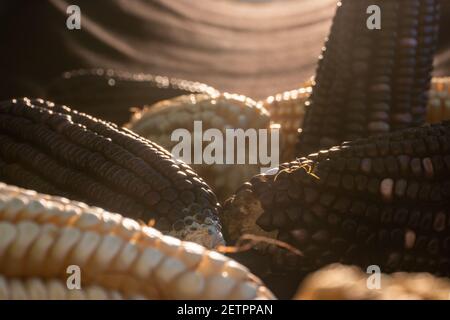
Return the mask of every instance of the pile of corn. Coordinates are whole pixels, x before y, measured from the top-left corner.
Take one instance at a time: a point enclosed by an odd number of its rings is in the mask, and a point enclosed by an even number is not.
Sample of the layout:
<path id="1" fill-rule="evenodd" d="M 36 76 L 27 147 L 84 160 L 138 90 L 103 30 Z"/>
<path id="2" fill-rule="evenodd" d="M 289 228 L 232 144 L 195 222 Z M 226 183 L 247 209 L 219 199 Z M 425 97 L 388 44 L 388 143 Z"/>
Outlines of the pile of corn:
<path id="1" fill-rule="evenodd" d="M 247 268 L 215 251 L 230 252 L 252 249 L 250 257 L 264 257 L 263 268 L 268 276 L 308 275 L 295 297 L 304 299 L 449 299 L 450 281 L 433 277 L 450 275 L 450 121 L 450 82 L 449 78 L 431 78 L 433 57 L 436 47 L 440 5 L 438 0 L 344 0 L 339 3 L 330 33 L 320 57 L 316 77 L 301 88 L 272 96 L 259 103 L 241 95 L 221 93 L 206 85 L 189 81 L 95 69 L 69 72 L 49 90 L 50 96 L 85 110 L 97 105 L 93 112 L 109 120 L 116 111 L 117 121 L 124 123 L 131 107 L 138 107 L 125 128 L 61 105 L 42 100 L 16 99 L 0 103 L 0 182 L 0 207 L 0 299 L 273 299 L 273 294 Z M 280 128 L 281 165 L 259 175 L 264 164 L 221 164 L 204 162 L 203 151 L 209 142 L 202 134 L 211 128 L 226 138 L 227 129 L 267 129 Z M 180 136 L 171 137 L 176 130 L 182 130 L 189 142 L 192 167 L 174 157 L 169 151 L 181 143 Z M 368 30 L 366 8 L 375 3 L 383 12 L 382 30 Z M 66 268 L 77 265 L 82 271 L 81 290 L 68 290 Z M 378 291 L 367 287 L 372 278 L 357 268 L 365 268 L 375 264 L 383 273 Z M 352 264 L 358 267 L 343 267 L 334 263 Z M 199 139 L 202 151 L 194 146 Z M 199 150 L 202 161 L 196 163 Z"/>
<path id="2" fill-rule="evenodd" d="M 181 142 L 171 137 L 172 133 L 178 129 L 186 129 L 191 136 L 190 146 L 194 145 L 195 134 L 194 129 L 194 121 L 200 121 L 202 130 L 198 134 L 202 135 L 206 130 L 211 129 L 219 130 L 225 139 L 227 129 L 268 129 L 270 124 L 269 116 L 266 110 L 254 101 L 244 96 L 224 93 L 220 95 L 188 95 L 160 102 L 136 112 L 127 127 L 131 130 L 146 138 L 159 144 L 169 150 Z M 220 200 L 224 200 L 228 197 L 243 183 L 254 175 L 260 172 L 261 164 L 212 164 L 204 162 L 202 150 L 200 154 L 203 163 L 194 164 L 195 148 L 190 156 L 193 169 L 213 188 Z M 203 150 L 208 143 L 202 142 Z M 235 145 L 235 155 L 238 153 Z"/>

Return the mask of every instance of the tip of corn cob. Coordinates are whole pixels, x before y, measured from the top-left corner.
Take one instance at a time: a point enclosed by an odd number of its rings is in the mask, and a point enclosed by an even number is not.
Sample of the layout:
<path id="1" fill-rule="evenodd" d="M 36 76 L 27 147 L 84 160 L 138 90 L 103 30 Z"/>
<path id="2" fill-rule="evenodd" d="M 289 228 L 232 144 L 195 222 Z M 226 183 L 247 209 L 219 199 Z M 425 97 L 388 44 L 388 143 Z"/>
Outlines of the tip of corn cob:
<path id="1" fill-rule="evenodd" d="M 244 184 L 238 191 L 237 193 L 228 199 L 224 204 L 224 209 L 221 215 L 221 220 L 225 229 L 225 238 L 231 243 L 235 243 L 242 235 L 249 234 L 260 236 L 265 236 L 271 238 L 277 238 L 277 231 L 265 231 L 258 225 L 258 221 L 264 212 L 263 207 L 257 195 L 253 191 L 250 185 Z"/>

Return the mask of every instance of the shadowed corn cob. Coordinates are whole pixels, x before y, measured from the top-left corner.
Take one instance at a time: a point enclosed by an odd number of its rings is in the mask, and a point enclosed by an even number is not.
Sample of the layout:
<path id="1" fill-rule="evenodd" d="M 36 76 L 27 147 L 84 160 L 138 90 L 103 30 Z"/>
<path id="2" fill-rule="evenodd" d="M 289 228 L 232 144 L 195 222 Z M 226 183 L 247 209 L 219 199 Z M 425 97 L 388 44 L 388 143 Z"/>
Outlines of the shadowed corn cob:
<path id="1" fill-rule="evenodd" d="M 271 123 L 278 124 L 280 125 L 280 158 L 282 162 L 294 159 L 296 155 L 295 149 L 298 141 L 298 127 L 302 128 L 304 113 L 305 115 L 305 103 L 309 97 L 311 92 L 311 83 L 307 83 L 302 87 L 296 90 L 287 91 L 267 98 L 266 100 L 262 102 L 264 107 L 267 109 L 270 114 Z"/>
<path id="2" fill-rule="evenodd" d="M 450 77 L 446 77 L 444 78 L 433 78 L 432 83 L 430 94 L 430 99 L 427 112 L 427 122 L 434 123 L 446 120 L 450 120 Z"/>
<path id="3" fill-rule="evenodd" d="M 411 300 L 450 300 L 450 281 L 445 278 L 437 278 L 425 273 L 420 274 L 402 273 L 397 273 L 390 275 L 381 275 L 380 283 L 381 287 L 378 289 L 369 289 L 367 283 L 371 284 L 368 280 L 368 274 L 355 267 L 339 265 L 331 265 L 316 272 L 308 276 L 301 285 L 297 293 L 295 298 L 301 300 Z"/>
<path id="4" fill-rule="evenodd" d="M 173 161 L 169 153 L 159 146 L 127 130 L 64 107 L 40 100 L 21 99 L 0 103 L 0 178 L 8 183 L 31 189 L 82 201 L 135 218 L 146 221 L 155 220 L 157 228 L 165 232 L 170 232 L 183 239 L 188 237 L 210 247 L 223 242 L 217 217 L 218 206 L 216 197 L 206 184 L 184 163 Z"/>
<path id="5" fill-rule="evenodd" d="M 209 129 L 219 129 L 225 139 L 225 129 L 265 129 L 269 128 L 270 120 L 267 111 L 251 99 L 238 95 L 225 93 L 220 95 L 211 96 L 205 95 L 188 95 L 160 102 L 135 113 L 127 127 L 131 130 L 157 143 L 170 150 L 180 141 L 171 141 L 171 136 L 174 131 L 181 128 L 186 129 L 194 135 L 194 121 L 201 121 L 203 133 Z M 259 172 L 261 166 L 257 164 L 239 164 L 235 165 L 225 164 L 210 164 L 204 163 L 194 164 L 195 149 L 192 147 L 192 167 L 213 189 L 220 199 L 224 200 L 228 197 L 244 182 Z M 201 152 L 211 142 L 205 142 Z M 194 138 L 191 139 L 192 145 L 194 145 Z"/>
<path id="6" fill-rule="evenodd" d="M 161 76 L 145 74 L 135 74 L 119 71 L 100 69 L 82 69 L 64 73 L 61 77 L 53 81 L 47 90 L 47 98 L 52 101 L 69 105 L 78 110 L 88 113 L 105 120 L 120 124 L 126 123 L 130 116 L 130 108 L 152 103 L 184 94 L 195 93 L 215 94 L 217 91 L 213 88 L 202 83 Z"/>
<path id="7" fill-rule="evenodd" d="M 81 271 L 81 284 L 89 298 L 89 291 L 96 287 L 100 288 L 93 296 L 116 297 L 115 291 L 125 298 L 141 297 L 151 299 L 240 299 L 273 298 L 272 294 L 246 268 L 216 252 L 208 250 L 197 244 L 162 235 L 159 231 L 117 214 L 113 214 L 98 208 L 62 198 L 38 194 L 36 192 L 0 184 L 0 275 L 8 279 L 9 286 L 13 285 L 16 278 L 22 281 L 15 286 L 17 292 L 21 284 L 29 283 L 37 278 L 47 284 L 35 280 L 32 286 L 44 291 L 51 281 L 64 281 L 68 276 L 66 272 L 68 266 L 78 266 Z M 0 293 L 4 290 L 0 281 Z"/>
<path id="8" fill-rule="evenodd" d="M 331 147 L 345 141 L 349 141 L 375 134 L 383 133 L 422 124 L 425 120 L 427 95 L 430 80 L 438 30 L 439 0 L 363 0 L 359 1 L 343 0 L 338 7 L 330 34 L 320 59 L 313 89 L 306 113 L 299 143 L 299 154 L 303 156 L 322 149 Z M 366 11 L 370 5 L 378 5 L 381 10 L 381 30 L 369 30 L 366 24 L 367 16 Z"/>
<path id="9" fill-rule="evenodd" d="M 305 111 L 305 102 L 310 98 L 311 88 L 308 84 L 299 89 L 289 91 L 269 97 L 263 102 L 264 107 L 268 110 L 270 114 L 271 122 L 280 125 L 281 162 L 289 161 L 295 158 L 298 135 L 298 122 L 300 119 L 300 129 L 303 124 L 303 118 Z M 435 123 L 450 119 L 450 78 L 436 77 L 432 79 L 432 86 L 429 94 L 430 98 L 427 107 L 427 123 Z"/>
<path id="10" fill-rule="evenodd" d="M 379 265 L 384 272 L 403 271 L 425 271 L 443 275 L 450 275 L 450 122 L 409 129 L 359 140 L 341 145 L 280 166 L 279 170 L 271 175 L 260 175 L 253 178 L 239 189 L 236 195 L 226 202 L 222 221 L 229 239 L 235 240 L 245 233 L 253 233 L 274 236 L 297 247 L 304 255 L 281 254 L 279 250 L 269 252 L 274 258 L 275 265 L 288 269 L 311 271 L 332 262 L 341 262 L 367 266 L 373 264 Z"/>

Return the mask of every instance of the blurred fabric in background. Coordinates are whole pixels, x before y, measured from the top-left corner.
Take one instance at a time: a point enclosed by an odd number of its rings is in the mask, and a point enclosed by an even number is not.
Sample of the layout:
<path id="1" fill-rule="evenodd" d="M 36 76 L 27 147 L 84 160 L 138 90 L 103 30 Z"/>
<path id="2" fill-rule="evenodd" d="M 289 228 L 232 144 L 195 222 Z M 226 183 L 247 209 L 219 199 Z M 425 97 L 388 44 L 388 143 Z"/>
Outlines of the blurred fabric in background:
<path id="1" fill-rule="evenodd" d="M 128 71 L 158 74 L 204 82 L 220 90 L 245 94 L 256 99 L 297 87 L 314 73 L 318 56 L 324 39 L 328 33 L 335 10 L 336 0 L 248 0 L 244 1 L 230 0 L 76 0 L 50 0 L 46 1 L 8 0 L 0 3 L 0 37 L 2 43 L 0 53 L 0 68 L 2 75 L 0 90 L 0 100 L 16 96 L 39 96 L 48 81 L 65 71 L 78 68 L 102 67 Z M 441 37 L 441 49 L 436 61 L 437 68 L 436 73 L 441 75 L 450 74 L 450 40 L 448 36 L 450 29 L 450 1 L 442 0 L 445 7 Z M 70 30 L 66 29 L 67 7 L 72 4 L 79 5 L 82 15 L 82 30 Z"/>

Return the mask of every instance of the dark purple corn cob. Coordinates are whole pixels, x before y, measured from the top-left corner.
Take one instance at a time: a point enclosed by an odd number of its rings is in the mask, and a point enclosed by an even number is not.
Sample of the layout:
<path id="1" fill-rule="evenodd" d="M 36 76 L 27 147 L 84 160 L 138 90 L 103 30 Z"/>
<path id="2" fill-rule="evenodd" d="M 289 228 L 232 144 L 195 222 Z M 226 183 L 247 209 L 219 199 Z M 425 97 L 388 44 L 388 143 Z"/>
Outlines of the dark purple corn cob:
<path id="1" fill-rule="evenodd" d="M 366 267 L 373 264 L 380 266 L 385 273 L 398 270 L 411 271 L 425 271 L 443 275 L 450 275 L 450 122 L 441 124 L 407 129 L 346 143 L 280 166 L 279 171 L 272 175 L 258 175 L 245 185 L 225 204 L 223 221 L 229 240 L 235 240 L 244 233 L 266 234 L 288 243 L 299 249 L 305 255 L 299 256 L 274 248 L 268 248 L 276 268 L 309 272 L 334 261 Z M 244 227 L 252 224 L 254 229 Z"/>
<path id="2" fill-rule="evenodd" d="M 425 122 L 427 95 L 430 83 L 433 58 L 437 43 L 439 8 L 439 0 L 358 0 L 343 0 L 338 7 L 329 37 L 319 61 L 315 84 L 307 109 L 299 142 L 299 154 L 303 156 L 319 150 L 329 148 L 342 142 L 419 125 Z M 366 11 L 370 5 L 378 5 L 381 10 L 381 30 L 371 30 L 367 28 L 366 21 L 369 16 Z"/>
<path id="3" fill-rule="evenodd" d="M 202 243 L 211 247 L 221 242 L 220 226 L 217 219 L 218 205 L 216 197 L 204 181 L 193 172 L 186 164 L 174 161 L 165 149 L 127 130 L 59 105 L 41 100 L 32 101 L 25 98 L 0 103 L 0 179 L 8 183 L 37 191 L 81 201 L 146 222 L 154 219 L 157 228 L 183 238 L 190 236 L 193 241 L 198 240 L 200 232 L 212 242 Z"/>
<path id="4" fill-rule="evenodd" d="M 197 93 L 213 94 L 217 91 L 209 86 L 198 82 L 147 74 L 136 74 L 111 70 L 99 69 L 82 69 L 64 73 L 61 78 L 54 80 L 47 89 L 47 99 L 55 102 L 69 105 L 75 109 L 114 123 L 121 124 L 127 123 L 131 115 L 130 108 L 145 105 L 150 105 L 158 101 L 186 94 Z"/>

